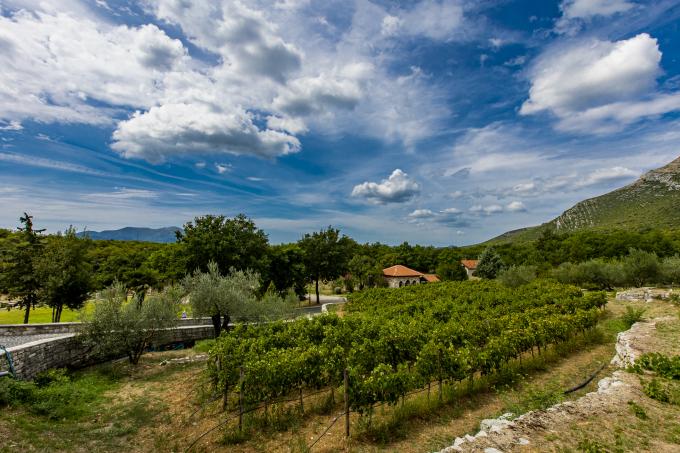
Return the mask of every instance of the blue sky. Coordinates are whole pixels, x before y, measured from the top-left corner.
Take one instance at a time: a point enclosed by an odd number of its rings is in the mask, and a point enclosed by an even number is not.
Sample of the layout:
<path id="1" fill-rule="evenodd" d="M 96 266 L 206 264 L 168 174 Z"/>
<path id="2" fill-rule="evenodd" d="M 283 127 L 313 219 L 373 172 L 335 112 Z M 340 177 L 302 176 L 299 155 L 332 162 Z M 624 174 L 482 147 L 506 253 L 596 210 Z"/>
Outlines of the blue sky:
<path id="1" fill-rule="evenodd" d="M 579 200 L 617 188 L 680 155 L 680 1 L 590 0 L 539 1 L 447 0 L 406 1 L 304 0 L 190 2 L 181 0 L 113 1 L 0 0 L 0 226 L 15 227 L 23 210 L 35 215 L 37 224 L 55 232 L 70 225 L 95 230 L 134 226 L 178 226 L 200 214 L 247 215 L 269 234 L 272 242 L 296 241 L 304 233 L 333 224 L 359 241 L 456 245 L 475 243 L 512 229 L 546 222 Z"/>

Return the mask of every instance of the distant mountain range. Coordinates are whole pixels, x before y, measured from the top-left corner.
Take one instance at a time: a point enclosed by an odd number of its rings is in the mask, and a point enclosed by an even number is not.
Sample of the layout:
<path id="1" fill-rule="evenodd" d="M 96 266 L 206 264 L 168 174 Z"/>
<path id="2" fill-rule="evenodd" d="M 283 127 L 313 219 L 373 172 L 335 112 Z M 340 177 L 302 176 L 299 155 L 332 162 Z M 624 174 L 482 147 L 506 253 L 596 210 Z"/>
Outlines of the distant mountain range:
<path id="1" fill-rule="evenodd" d="M 117 230 L 93 231 L 83 231 L 76 234 L 81 237 L 87 236 L 95 240 L 110 240 L 133 241 L 138 241 L 164 243 L 171 243 L 176 241 L 176 231 L 183 231 L 178 227 L 149 228 L 139 227 L 125 227 Z"/>
<path id="2" fill-rule="evenodd" d="M 637 230 L 647 228 L 680 229 L 680 157 L 664 166 L 648 172 L 631 184 L 603 195 L 579 202 L 556 218 L 542 225 L 507 232 L 488 242 L 509 242 L 537 239 L 545 228 L 551 228 L 558 232 L 588 229 L 604 230 L 621 229 Z"/>

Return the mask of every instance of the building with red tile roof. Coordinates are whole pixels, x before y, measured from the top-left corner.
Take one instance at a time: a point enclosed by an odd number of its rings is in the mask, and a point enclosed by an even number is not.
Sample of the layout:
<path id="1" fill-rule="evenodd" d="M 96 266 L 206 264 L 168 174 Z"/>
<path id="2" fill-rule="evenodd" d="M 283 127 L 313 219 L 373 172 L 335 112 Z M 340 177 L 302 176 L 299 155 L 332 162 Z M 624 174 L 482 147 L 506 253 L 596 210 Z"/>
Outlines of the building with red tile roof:
<path id="1" fill-rule="evenodd" d="M 477 260 L 463 259 L 465 260 L 461 260 L 461 265 L 465 268 L 468 278 L 473 276 L 476 270 L 478 264 L 478 260 Z"/>
<path id="2" fill-rule="evenodd" d="M 383 270 L 383 275 L 387 282 L 388 286 L 393 288 L 431 282 L 438 282 L 440 281 L 439 277 L 433 274 L 425 274 L 402 265 L 394 265 Z"/>

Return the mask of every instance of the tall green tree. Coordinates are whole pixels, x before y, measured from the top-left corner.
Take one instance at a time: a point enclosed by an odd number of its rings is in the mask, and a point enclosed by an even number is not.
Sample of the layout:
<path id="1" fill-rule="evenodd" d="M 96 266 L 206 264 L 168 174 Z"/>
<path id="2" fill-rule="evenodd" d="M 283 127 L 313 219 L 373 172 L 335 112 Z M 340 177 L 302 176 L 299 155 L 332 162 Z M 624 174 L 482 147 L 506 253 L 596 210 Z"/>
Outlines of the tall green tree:
<path id="1" fill-rule="evenodd" d="M 256 226 L 254 222 L 242 213 L 233 218 L 226 218 L 222 216 L 207 215 L 195 218 L 193 222 L 185 223 L 183 232 L 177 232 L 178 242 L 182 245 L 186 258 L 187 272 L 193 272 L 197 269 L 204 272 L 208 270 L 208 262 L 216 262 L 220 270 L 233 268 L 241 270 L 249 269 L 261 273 L 266 269 L 266 257 L 268 242 L 267 235 Z"/>
<path id="2" fill-rule="evenodd" d="M 18 228 L 19 234 L 15 236 L 16 242 L 5 249 L 2 270 L 3 287 L 8 291 L 10 297 L 19 298 L 20 306 L 25 309 L 24 324 L 29 323 L 30 311 L 38 301 L 38 292 L 41 286 L 36 270 L 37 264 L 43 251 L 44 239 L 42 235 L 43 230 L 35 230 L 33 224 L 33 217 L 26 213 L 19 219 L 23 226 Z"/>
<path id="3" fill-rule="evenodd" d="M 300 297 L 304 296 L 306 280 L 303 258 L 303 252 L 297 244 L 283 244 L 269 247 L 268 256 L 268 269 L 263 275 L 263 287 L 268 287 L 273 284 L 277 292 L 282 295 L 287 293 L 291 289 Z"/>
<path id="4" fill-rule="evenodd" d="M 371 256 L 363 255 L 355 255 L 348 261 L 348 269 L 352 276 L 358 284 L 360 291 L 370 284 L 371 277 L 375 270 L 376 264 L 375 260 Z"/>
<path id="5" fill-rule="evenodd" d="M 64 306 L 73 309 L 80 309 L 84 304 L 92 287 L 92 267 L 88 259 L 88 251 L 91 246 L 91 240 L 87 238 L 77 238 L 74 228 L 70 227 L 65 233 L 48 238 L 42 254 L 36 265 L 37 276 L 41 282 L 41 287 L 38 293 L 38 300 L 52 308 L 52 322 L 59 322 Z"/>
<path id="6" fill-rule="evenodd" d="M 329 226 L 327 229 L 305 235 L 298 243 L 303 252 L 305 267 L 308 280 L 315 283 L 315 288 L 317 303 L 320 303 L 319 290 L 319 281 L 330 281 L 337 278 L 347 271 L 347 265 L 352 253 L 355 243 L 352 239 L 344 235 L 341 236 L 339 230 Z"/>
<path id="7" fill-rule="evenodd" d="M 458 281 L 467 280 L 468 277 L 465 268 L 461 264 L 459 260 L 454 262 L 444 262 L 439 264 L 436 269 L 436 272 L 442 281 Z"/>
<path id="8" fill-rule="evenodd" d="M 475 275 L 487 279 L 494 279 L 505 266 L 500 256 L 493 246 L 488 246 L 480 256 Z"/>

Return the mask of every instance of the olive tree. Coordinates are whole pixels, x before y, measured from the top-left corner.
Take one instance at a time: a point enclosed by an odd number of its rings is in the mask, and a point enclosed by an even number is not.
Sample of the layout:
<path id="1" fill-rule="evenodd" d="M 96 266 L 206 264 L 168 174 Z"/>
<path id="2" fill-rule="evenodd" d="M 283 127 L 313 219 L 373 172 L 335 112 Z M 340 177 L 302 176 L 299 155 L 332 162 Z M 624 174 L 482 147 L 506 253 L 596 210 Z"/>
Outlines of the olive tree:
<path id="1" fill-rule="evenodd" d="M 92 312 L 85 315 L 84 330 L 85 341 L 93 347 L 95 354 L 104 357 L 126 355 L 131 364 L 137 364 L 144 351 L 157 340 L 164 329 L 175 327 L 178 320 L 177 315 L 182 294 L 181 288 L 177 286 L 170 286 L 157 293 L 151 294 L 141 300 L 136 298 L 128 301 L 128 289 L 118 281 L 102 291 L 99 298 L 95 300 Z"/>
<path id="2" fill-rule="evenodd" d="M 536 267 L 529 265 L 521 265 L 519 266 L 514 266 L 501 270 L 498 274 L 497 278 L 505 286 L 513 288 L 527 284 L 536 279 Z"/>
<path id="3" fill-rule="evenodd" d="M 221 275 L 217 263 L 209 262 L 207 272 L 196 271 L 193 275 L 187 276 L 184 281 L 184 287 L 189 296 L 193 316 L 211 316 L 215 332 L 215 337 L 219 336 L 222 330 L 227 330 L 232 317 L 241 320 L 256 320 L 277 318 L 288 312 L 287 307 L 295 304 L 295 299 L 289 295 L 285 298 L 278 296 L 273 290 L 266 293 L 264 297 L 258 300 L 257 291 L 260 285 L 260 279 L 258 274 L 248 270 L 244 271 L 231 268 L 229 275 Z"/>
<path id="4" fill-rule="evenodd" d="M 659 261 L 656 253 L 646 251 L 638 249 L 631 248 L 628 255 L 622 260 L 624 272 L 629 283 L 639 287 L 647 283 L 654 283 L 658 281 L 660 268 Z"/>
<path id="5" fill-rule="evenodd" d="M 661 273 L 664 283 L 671 284 L 676 284 L 680 283 L 680 255 L 675 255 L 670 257 L 666 257 L 661 263 Z"/>

